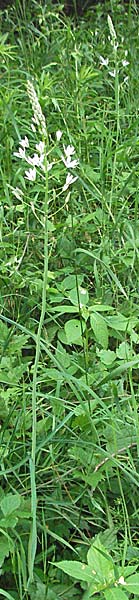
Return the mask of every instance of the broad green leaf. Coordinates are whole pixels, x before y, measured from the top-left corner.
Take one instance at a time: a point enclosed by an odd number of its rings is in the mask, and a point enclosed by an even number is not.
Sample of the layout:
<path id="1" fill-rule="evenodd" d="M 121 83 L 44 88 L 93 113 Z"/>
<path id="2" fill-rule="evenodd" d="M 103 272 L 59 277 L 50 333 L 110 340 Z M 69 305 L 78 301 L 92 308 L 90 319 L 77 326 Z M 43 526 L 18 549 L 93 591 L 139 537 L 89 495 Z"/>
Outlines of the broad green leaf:
<path id="1" fill-rule="evenodd" d="M 114 310 L 114 308 L 112 306 L 103 304 L 95 304 L 89 307 L 89 309 L 90 312 L 109 312 Z"/>
<path id="2" fill-rule="evenodd" d="M 119 577 L 123 576 L 124 573 L 124 579 L 125 579 L 129 576 L 130 576 L 135 573 L 135 572 L 138 568 L 138 563 L 136 564 L 131 565 L 133 566 L 129 565 L 125 567 L 124 565 L 124 569 L 123 571 L 123 567 L 119 567 L 118 570 L 118 576 L 119 574 L 118 580 L 119 578 Z M 133 556 L 132 557 L 133 559 Z"/>
<path id="3" fill-rule="evenodd" d="M 79 308 L 78 306 L 64 305 L 61 304 L 61 306 L 59 305 L 57 305 L 53 307 L 51 307 L 51 312 L 58 312 L 60 314 L 66 314 L 71 313 L 71 314 L 75 313 L 79 313 Z"/>
<path id="4" fill-rule="evenodd" d="M 107 366 L 109 366 L 115 361 L 116 357 L 116 355 L 114 351 L 108 350 L 101 350 L 99 353 L 99 355 L 101 362 Z"/>
<path id="5" fill-rule="evenodd" d="M 93 572 L 93 568 L 89 568 L 91 567 L 78 561 L 72 561 L 64 560 L 66 561 L 61 561 L 57 563 L 54 563 L 57 567 L 61 569 L 63 572 L 79 581 L 84 581 L 88 583 L 92 583 L 93 581 L 94 574 Z"/>
<path id="6" fill-rule="evenodd" d="M 68 321 L 67 321 L 65 325 L 65 331 L 68 345 L 69 344 L 75 344 L 82 343 L 82 330 L 80 321 L 76 319 L 72 319 Z M 85 324 L 86 323 L 82 322 L 83 332 L 85 329 Z"/>
<path id="7" fill-rule="evenodd" d="M 133 354 L 129 345 L 127 342 L 122 342 L 116 350 L 116 354 L 119 359 L 127 360 L 131 360 L 129 359 L 134 358 Z"/>
<path id="8" fill-rule="evenodd" d="M 55 381 L 62 381 L 62 380 L 64 376 L 64 374 L 62 372 L 55 368 L 49 368 L 51 369 L 46 369 L 45 371 L 45 375 L 49 378 L 54 380 Z"/>
<path id="9" fill-rule="evenodd" d="M 139 573 L 135 573 L 137 574 L 132 575 L 127 579 L 124 587 L 126 587 L 126 589 L 130 594 L 134 594 L 139 595 Z"/>
<path id="10" fill-rule="evenodd" d="M 116 314 L 118 315 L 106 317 L 106 319 L 108 326 L 116 330 L 117 331 L 126 331 L 128 326 L 128 320 L 125 316 L 120 313 Z"/>
<path id="11" fill-rule="evenodd" d="M 114 587 L 110 589 L 104 590 L 103 592 L 105 599 L 106 600 L 128 600 L 128 597 L 122 589 L 119 589 L 119 585 L 118 587 Z"/>
<path id="12" fill-rule="evenodd" d="M 87 559 L 89 566 L 93 569 L 100 581 L 101 582 L 106 583 L 110 583 L 110 582 L 115 580 L 115 577 L 113 563 L 111 558 L 108 552 L 105 548 L 101 543 L 99 539 L 99 537 L 98 536 L 90 548 L 87 554 Z"/>
<path id="13" fill-rule="evenodd" d="M 20 495 L 18 494 L 13 494 L 9 493 L 4 497 L 0 503 L 0 506 L 3 513 L 5 517 L 9 515 L 18 509 L 20 505 L 21 501 Z"/>
<path id="14" fill-rule="evenodd" d="M 0 567 L 1 567 L 3 563 L 5 558 L 9 556 L 10 548 L 10 540 L 6 539 L 5 537 L 1 535 L 0 538 Z"/>
<path id="15" fill-rule="evenodd" d="M 94 490 L 95 490 L 99 482 L 103 479 L 104 479 L 104 474 L 100 471 L 98 471 L 98 472 L 90 474 L 90 475 L 82 477 L 82 478 L 85 482 L 86 483 L 92 487 L 94 492 Z"/>
<path id="16" fill-rule="evenodd" d="M 107 350 L 108 344 L 108 330 L 107 325 L 104 319 L 101 315 L 97 313 L 93 313 L 92 315 L 91 313 L 90 320 L 91 326 L 93 330 L 97 341 L 103 348 Z"/>
<path id="17" fill-rule="evenodd" d="M 76 287 L 76 276 L 72 274 L 65 277 L 65 279 L 61 282 L 61 286 L 60 287 L 65 290 L 69 290 L 72 289 Z M 82 285 L 83 280 L 83 276 L 81 275 L 77 275 L 77 279 L 78 285 Z"/>
<path id="18" fill-rule="evenodd" d="M 94 170 L 90 165 L 86 164 L 84 164 L 83 169 L 84 173 L 87 177 L 87 178 L 91 183 L 93 182 L 97 183 L 96 182 L 100 180 L 100 172 L 98 172 L 94 171 Z"/>
<path id="19" fill-rule="evenodd" d="M 38 581 L 31 584 L 30 584 L 29 588 L 29 592 L 30 600 L 46 600 L 46 585 L 40 581 Z"/>
<path id="20" fill-rule="evenodd" d="M 13 514 L 7 516 L 6 518 L 2 518 L 0 521 L 0 525 L 2 529 L 6 529 L 10 527 L 13 528 L 15 527 L 18 522 L 18 518 L 15 514 L 11 513 Z"/>
<path id="21" fill-rule="evenodd" d="M 69 296 L 68 296 L 70 300 L 75 306 L 79 306 L 80 304 L 80 308 L 84 307 L 88 304 L 89 300 L 89 296 L 88 291 L 84 288 L 80 286 L 79 285 L 78 291 L 76 287 L 70 291 Z"/>

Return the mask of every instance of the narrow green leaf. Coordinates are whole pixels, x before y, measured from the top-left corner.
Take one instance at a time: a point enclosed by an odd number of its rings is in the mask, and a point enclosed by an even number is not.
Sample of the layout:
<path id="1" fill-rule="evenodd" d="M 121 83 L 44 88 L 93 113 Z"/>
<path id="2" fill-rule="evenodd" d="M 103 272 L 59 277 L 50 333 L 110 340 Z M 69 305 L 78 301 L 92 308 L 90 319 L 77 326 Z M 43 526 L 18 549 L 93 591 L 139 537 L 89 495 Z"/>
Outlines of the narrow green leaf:
<path id="1" fill-rule="evenodd" d="M 15 600 L 15 598 L 10 594 L 4 590 L 0 588 L 0 595 L 4 596 L 4 597 L 8 599 L 6 600 Z"/>

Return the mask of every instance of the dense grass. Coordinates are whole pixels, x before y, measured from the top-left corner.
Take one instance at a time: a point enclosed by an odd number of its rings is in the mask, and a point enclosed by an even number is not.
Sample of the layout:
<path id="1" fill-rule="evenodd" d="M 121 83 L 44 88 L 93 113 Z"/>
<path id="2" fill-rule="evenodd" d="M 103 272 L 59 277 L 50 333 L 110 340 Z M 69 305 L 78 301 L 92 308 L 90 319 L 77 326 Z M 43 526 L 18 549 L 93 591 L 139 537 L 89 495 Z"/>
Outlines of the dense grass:
<path id="1" fill-rule="evenodd" d="M 121 600 L 137 598 L 139 594 L 139 575 L 131 575 L 138 569 L 139 553 L 139 424 L 138 417 L 139 309 L 138 302 L 139 280 L 138 268 L 139 250 L 138 183 L 139 160 L 138 149 L 139 97 L 138 74 L 139 46 L 138 38 L 139 16 L 135 2 L 129 2 L 129 6 L 113 1 L 97 6 L 78 21 L 65 16 L 59 8 L 50 4 L 45 7 L 32 0 L 26 6 L 18 4 L 1 13 L 0 70 L 1 142 L 0 258 L 1 262 L 0 285 L 0 355 L 0 453 L 1 457 L 0 484 L 0 565 L 1 571 L 0 596 L 17 600 L 65 600 L 95 597 L 101 600 Z M 90 587 L 90 579 L 82 580 L 82 565 L 73 577 L 75 564 L 56 565 L 60 560 L 86 562 L 90 546 L 93 553 L 89 565 L 95 566 L 98 577 L 97 587 Z M 43 161 L 34 172 L 34 181 L 30 181 L 26 172 L 35 167 L 25 159 L 42 153 L 42 147 L 36 148 L 43 141 Z M 18 157 L 19 149 L 26 144 L 25 158 Z"/>

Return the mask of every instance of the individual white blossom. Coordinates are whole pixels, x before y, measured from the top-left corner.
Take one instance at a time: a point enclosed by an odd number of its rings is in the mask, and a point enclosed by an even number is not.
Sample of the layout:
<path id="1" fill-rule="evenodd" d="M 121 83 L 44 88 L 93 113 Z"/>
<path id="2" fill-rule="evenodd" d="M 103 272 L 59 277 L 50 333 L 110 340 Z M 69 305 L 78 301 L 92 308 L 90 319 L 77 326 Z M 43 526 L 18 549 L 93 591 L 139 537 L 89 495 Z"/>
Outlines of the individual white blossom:
<path id="1" fill-rule="evenodd" d="M 19 151 L 18 152 L 14 152 L 14 156 L 18 157 L 19 158 L 24 158 L 25 159 L 26 158 L 25 153 L 25 148 L 23 148 L 19 147 Z"/>
<path id="2" fill-rule="evenodd" d="M 126 585 L 126 581 L 125 581 L 123 576 L 121 576 L 118 581 L 118 583 L 122 585 Z"/>
<path id="3" fill-rule="evenodd" d="M 59 142 L 62 136 L 62 131 L 60 130 L 59 129 L 56 133 L 56 138 L 58 142 Z"/>
<path id="4" fill-rule="evenodd" d="M 54 162 L 54 161 L 50 163 L 47 163 L 47 171 L 50 171 L 52 169 Z"/>
<path id="5" fill-rule="evenodd" d="M 42 141 L 40 141 L 39 144 L 36 144 L 36 150 L 42 155 L 43 154 L 44 156 L 45 143 Z"/>
<path id="6" fill-rule="evenodd" d="M 35 181 L 36 177 L 36 169 L 35 166 L 32 170 L 31 168 L 27 171 L 25 171 L 25 175 L 28 180 L 31 181 Z"/>
<path id="7" fill-rule="evenodd" d="M 63 146 L 65 155 L 66 156 L 62 155 L 62 160 L 67 168 L 71 168 L 71 169 L 76 167 L 79 163 L 79 161 L 77 159 L 71 160 L 71 158 L 75 152 L 75 150 L 73 146 L 69 145 L 67 147 Z"/>
<path id="8" fill-rule="evenodd" d="M 39 156 L 36 152 L 33 157 L 26 157 L 26 162 L 28 162 L 28 164 L 38 167 L 42 166 L 42 164 L 44 160 L 44 155 Z"/>
<path id="9" fill-rule="evenodd" d="M 129 77 L 127 75 L 124 79 L 123 83 L 127 84 L 129 80 Z"/>
<path id="10" fill-rule="evenodd" d="M 114 78 L 115 78 L 116 74 L 116 70 L 114 68 L 114 71 L 109 71 L 109 75 Z"/>
<path id="11" fill-rule="evenodd" d="M 63 146 L 65 154 L 66 157 L 68 158 L 75 153 L 75 150 L 73 145 L 68 145 L 67 147 Z"/>
<path id="12" fill-rule="evenodd" d="M 66 191 L 70 185 L 78 179 L 78 178 L 77 176 L 73 177 L 69 172 L 66 178 L 66 181 L 62 189 L 62 191 Z"/>
<path id="13" fill-rule="evenodd" d="M 125 60 L 122 60 L 122 64 L 124 68 L 125 67 L 129 65 L 129 60 L 128 62 L 125 58 Z"/>
<path id="14" fill-rule="evenodd" d="M 109 61 L 109 59 L 107 58 L 103 58 L 100 54 L 99 58 L 101 65 L 106 66 L 107 68 Z"/>
<path id="15" fill-rule="evenodd" d="M 13 188 L 11 189 L 12 193 L 19 201 L 22 200 L 23 194 L 23 192 L 20 188 L 16 187 L 17 188 Z"/>
<path id="16" fill-rule="evenodd" d="M 25 136 L 25 138 L 21 140 L 20 141 L 20 146 L 24 147 L 22 148 L 24 149 L 29 147 L 29 142 L 27 136 Z"/>

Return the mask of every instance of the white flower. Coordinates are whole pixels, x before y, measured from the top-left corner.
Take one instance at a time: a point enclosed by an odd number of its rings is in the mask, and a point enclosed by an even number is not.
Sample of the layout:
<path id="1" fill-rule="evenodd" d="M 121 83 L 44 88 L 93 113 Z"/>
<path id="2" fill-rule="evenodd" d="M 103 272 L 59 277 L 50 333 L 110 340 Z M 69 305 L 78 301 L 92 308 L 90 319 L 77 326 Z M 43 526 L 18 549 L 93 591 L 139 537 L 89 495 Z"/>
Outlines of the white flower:
<path id="1" fill-rule="evenodd" d="M 122 64 L 124 68 L 125 67 L 129 65 L 129 61 L 125 60 L 122 60 Z"/>
<path id="2" fill-rule="evenodd" d="M 36 148 L 39 153 L 42 154 L 44 153 L 45 145 L 46 144 L 42 141 L 40 141 L 39 144 L 36 144 Z"/>
<path id="3" fill-rule="evenodd" d="M 109 60 L 110 59 L 106 58 L 107 59 L 103 58 L 100 54 L 99 58 L 100 62 L 102 65 L 107 67 L 109 62 Z"/>
<path id="4" fill-rule="evenodd" d="M 62 160 L 67 168 L 71 168 L 71 169 L 76 167 L 79 163 L 79 161 L 77 159 L 71 160 L 71 156 L 75 153 L 75 150 L 73 146 L 69 145 L 67 147 L 63 146 L 65 154 L 65 155 L 66 156 L 62 155 Z"/>
<path id="5" fill-rule="evenodd" d="M 19 158 L 26 158 L 25 155 L 25 147 L 24 149 L 20 147 L 19 146 L 19 151 L 18 152 L 14 152 L 14 156 L 18 157 Z"/>
<path id="6" fill-rule="evenodd" d="M 16 187 L 17 188 L 12 188 L 12 193 L 18 200 L 22 200 L 23 194 L 23 192 L 20 188 Z"/>
<path id="7" fill-rule="evenodd" d="M 126 581 L 125 581 L 123 576 L 121 576 L 118 581 L 118 583 L 122 585 L 126 585 Z"/>
<path id="8" fill-rule="evenodd" d="M 36 177 L 36 169 L 35 167 L 32 169 L 27 170 L 29 171 L 25 171 L 25 175 L 28 180 L 31 181 L 35 181 Z"/>
<path id="9" fill-rule="evenodd" d="M 54 162 L 50 162 L 52 163 L 47 163 L 47 171 L 50 171 L 52 169 Z"/>
<path id="10" fill-rule="evenodd" d="M 61 141 L 60 140 L 62 136 L 62 133 L 59 129 L 56 133 L 56 137 L 57 141 Z"/>
<path id="11" fill-rule="evenodd" d="M 27 157 L 26 160 L 28 163 L 28 164 L 32 164 L 31 165 L 39 167 L 41 162 L 43 161 L 40 160 L 41 158 L 36 152 L 32 158 L 31 157 Z"/>
<path id="12" fill-rule="evenodd" d="M 39 130 L 41 131 L 42 135 L 46 137 L 47 135 L 46 123 L 44 114 L 43 113 L 34 87 L 32 82 L 29 79 L 27 82 L 27 91 L 30 101 L 31 102 L 34 115 L 32 121 L 37 125 Z"/>
<path id="13" fill-rule="evenodd" d="M 108 24 L 111 36 L 113 40 L 116 40 L 116 31 L 115 31 L 113 23 L 111 18 L 109 14 L 108 16 Z"/>
<path id="14" fill-rule="evenodd" d="M 66 147 L 63 145 L 64 150 L 65 154 L 66 157 L 68 158 L 75 153 L 75 150 L 73 145 L 69 145 Z"/>
<path id="15" fill-rule="evenodd" d="M 114 78 L 115 78 L 116 74 L 116 70 L 114 69 L 113 73 L 112 71 L 109 71 L 109 75 Z"/>
<path id="16" fill-rule="evenodd" d="M 66 178 L 66 181 L 62 189 L 62 191 L 66 191 L 70 185 L 78 179 L 77 175 L 76 177 L 73 177 L 69 172 Z"/>
<path id="17" fill-rule="evenodd" d="M 62 154 L 62 159 L 64 163 L 67 168 L 74 168 L 78 165 L 79 161 L 75 159 L 76 160 L 71 161 L 70 158 L 70 157 L 66 159 L 65 158 Z"/>
<path id="18" fill-rule="evenodd" d="M 27 136 L 25 136 L 25 138 L 20 141 L 20 144 L 24 149 L 29 147 L 29 142 Z"/>

